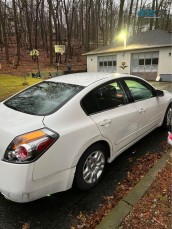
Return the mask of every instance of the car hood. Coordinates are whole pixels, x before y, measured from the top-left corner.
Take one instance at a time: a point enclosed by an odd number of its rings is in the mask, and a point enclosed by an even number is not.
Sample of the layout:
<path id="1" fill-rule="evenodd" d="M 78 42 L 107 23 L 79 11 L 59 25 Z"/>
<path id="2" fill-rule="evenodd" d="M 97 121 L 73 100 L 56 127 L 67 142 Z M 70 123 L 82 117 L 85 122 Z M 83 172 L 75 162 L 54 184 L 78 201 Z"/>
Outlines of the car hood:
<path id="1" fill-rule="evenodd" d="M 45 127 L 43 124 L 43 116 L 37 116 L 31 115 L 16 111 L 12 109 L 7 107 L 2 103 L 0 103 L 0 159 L 1 159 L 6 149 L 13 139 L 17 136 L 31 131 Z"/>

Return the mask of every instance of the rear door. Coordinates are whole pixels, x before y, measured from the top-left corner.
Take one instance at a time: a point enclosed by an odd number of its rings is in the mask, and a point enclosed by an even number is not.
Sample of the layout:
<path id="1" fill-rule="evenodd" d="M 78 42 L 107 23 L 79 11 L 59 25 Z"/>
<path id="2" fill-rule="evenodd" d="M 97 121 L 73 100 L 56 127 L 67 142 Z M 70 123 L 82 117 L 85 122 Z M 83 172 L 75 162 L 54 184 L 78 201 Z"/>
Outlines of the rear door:
<path id="1" fill-rule="evenodd" d="M 108 139 L 112 142 L 114 154 L 119 151 L 135 139 L 137 135 L 137 121 L 139 115 L 133 103 L 129 104 L 128 99 L 119 81 L 111 81 L 111 82 L 104 84 L 100 86 L 90 93 L 84 98 L 82 103 L 84 108 L 86 112 L 92 119 L 97 125 L 101 133 L 104 137 Z"/>

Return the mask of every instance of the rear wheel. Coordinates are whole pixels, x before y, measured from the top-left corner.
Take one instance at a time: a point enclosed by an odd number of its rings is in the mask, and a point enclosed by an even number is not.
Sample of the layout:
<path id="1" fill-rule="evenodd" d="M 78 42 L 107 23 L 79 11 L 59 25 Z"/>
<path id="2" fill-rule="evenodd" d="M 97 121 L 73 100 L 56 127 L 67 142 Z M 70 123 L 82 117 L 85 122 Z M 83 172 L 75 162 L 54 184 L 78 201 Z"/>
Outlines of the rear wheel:
<path id="1" fill-rule="evenodd" d="M 163 123 L 163 127 L 169 130 L 171 130 L 172 126 L 172 104 L 171 102 L 167 109 L 164 119 Z"/>
<path id="2" fill-rule="evenodd" d="M 75 180 L 75 182 L 78 188 L 82 190 L 87 190 L 95 186 L 99 181 L 101 179 L 105 169 L 106 163 L 106 148 L 101 144 L 95 144 L 87 149 L 82 156 L 79 161 L 76 169 Z"/>

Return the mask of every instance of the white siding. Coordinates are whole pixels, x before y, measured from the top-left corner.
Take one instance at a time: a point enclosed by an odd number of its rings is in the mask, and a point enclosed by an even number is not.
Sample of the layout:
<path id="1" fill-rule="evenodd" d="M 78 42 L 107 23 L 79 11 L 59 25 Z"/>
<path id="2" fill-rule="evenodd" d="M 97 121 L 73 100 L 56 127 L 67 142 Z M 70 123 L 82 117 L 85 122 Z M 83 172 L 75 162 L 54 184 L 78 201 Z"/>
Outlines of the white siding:
<path id="1" fill-rule="evenodd" d="M 97 70 L 98 65 L 97 60 L 97 56 L 95 55 L 90 55 L 92 56 L 87 56 L 87 72 L 97 72 L 98 68 Z"/>
<path id="2" fill-rule="evenodd" d="M 121 52 L 117 53 L 117 72 L 119 73 L 123 73 L 130 74 L 130 67 L 131 57 L 131 53 L 129 52 Z M 128 66 L 124 68 L 124 69 L 120 67 L 122 64 L 122 62 L 125 62 L 125 66 Z"/>
<path id="3" fill-rule="evenodd" d="M 158 71 L 158 75 L 163 74 L 172 74 L 172 46 L 171 48 L 169 47 L 165 48 L 161 48 L 159 54 L 159 62 Z M 171 55 L 168 54 L 171 53 Z"/>

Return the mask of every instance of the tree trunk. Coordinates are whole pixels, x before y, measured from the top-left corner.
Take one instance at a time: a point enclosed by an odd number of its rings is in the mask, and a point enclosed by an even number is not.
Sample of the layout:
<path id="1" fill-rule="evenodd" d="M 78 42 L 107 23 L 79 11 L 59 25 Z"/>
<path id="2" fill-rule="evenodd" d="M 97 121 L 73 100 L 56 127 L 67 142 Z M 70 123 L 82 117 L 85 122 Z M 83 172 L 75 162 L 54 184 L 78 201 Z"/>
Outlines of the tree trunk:
<path id="1" fill-rule="evenodd" d="M 128 18 L 127 27 L 127 31 L 129 31 L 130 24 L 132 12 L 133 4 L 134 0 L 131 0 L 129 13 Z"/>
<path id="2" fill-rule="evenodd" d="M 52 12 L 53 8 L 52 5 L 52 1 L 50 0 L 48 0 L 49 8 L 49 43 L 50 57 L 49 55 L 50 61 L 50 65 L 53 65 L 53 40 L 52 25 Z"/>
<path id="3" fill-rule="evenodd" d="M 137 14 L 138 8 L 138 4 L 139 0 L 137 0 L 136 5 L 134 17 L 134 21 L 133 30 L 133 36 L 136 32 L 136 23 L 138 19 Z"/>
<path id="4" fill-rule="evenodd" d="M 155 16 L 158 16 L 158 12 L 159 12 L 164 2 L 164 0 L 161 0 L 158 6 L 158 0 L 156 0 L 156 7 L 157 15 Z M 161 20 L 161 18 L 156 18 L 155 23 L 155 29 L 158 29 L 160 26 L 159 20 Z"/>
<path id="5" fill-rule="evenodd" d="M 39 0 L 36 1 L 36 5 L 35 20 L 35 49 L 39 48 L 38 47 L 38 23 L 39 9 L 40 4 L 42 0 L 37 1 Z"/>
<path id="6" fill-rule="evenodd" d="M 118 25 L 118 30 L 119 32 L 122 28 L 123 20 L 123 11 L 125 0 L 120 0 L 120 5 L 119 12 Z"/>
<path id="7" fill-rule="evenodd" d="M 151 17 L 150 22 L 149 30 L 152 30 L 153 28 L 154 22 L 154 18 L 152 18 Z M 155 0 L 153 0 L 152 3 L 152 10 L 155 10 Z"/>
<path id="8" fill-rule="evenodd" d="M 16 55 L 17 59 L 15 65 L 16 69 L 19 65 L 20 59 L 20 46 L 21 32 L 19 30 L 18 17 L 17 13 L 16 4 L 15 0 L 12 0 L 13 5 L 14 19 L 15 31 L 16 39 L 17 47 L 17 51 Z"/>
<path id="9" fill-rule="evenodd" d="M 66 1 L 63 2 L 64 6 L 64 10 L 66 22 L 67 30 L 67 34 L 68 48 L 68 52 L 70 57 L 72 57 L 71 39 L 72 35 L 73 22 L 73 18 L 75 6 L 75 0 L 72 0 L 72 2 L 68 2 L 68 5 L 66 5 Z M 70 6 L 71 3 L 71 8 Z"/>
<path id="10" fill-rule="evenodd" d="M 6 0 L 5 2 L 5 6 L 3 7 L 5 7 L 3 10 L 2 5 L 2 1 L 0 0 L 0 23 L 2 30 L 2 32 L 3 44 L 5 48 L 5 52 L 6 62 L 8 64 L 10 63 L 9 56 L 9 50 L 7 37 L 6 30 L 6 25 L 5 21 L 6 17 Z"/>
<path id="11" fill-rule="evenodd" d="M 29 50 L 31 50 L 33 49 L 32 42 L 32 36 L 31 27 L 32 21 L 30 17 L 29 18 L 28 5 L 27 0 L 21 0 L 22 4 L 22 6 L 25 10 L 26 21 L 26 25 L 28 34 L 29 48 L 28 46 Z"/>

